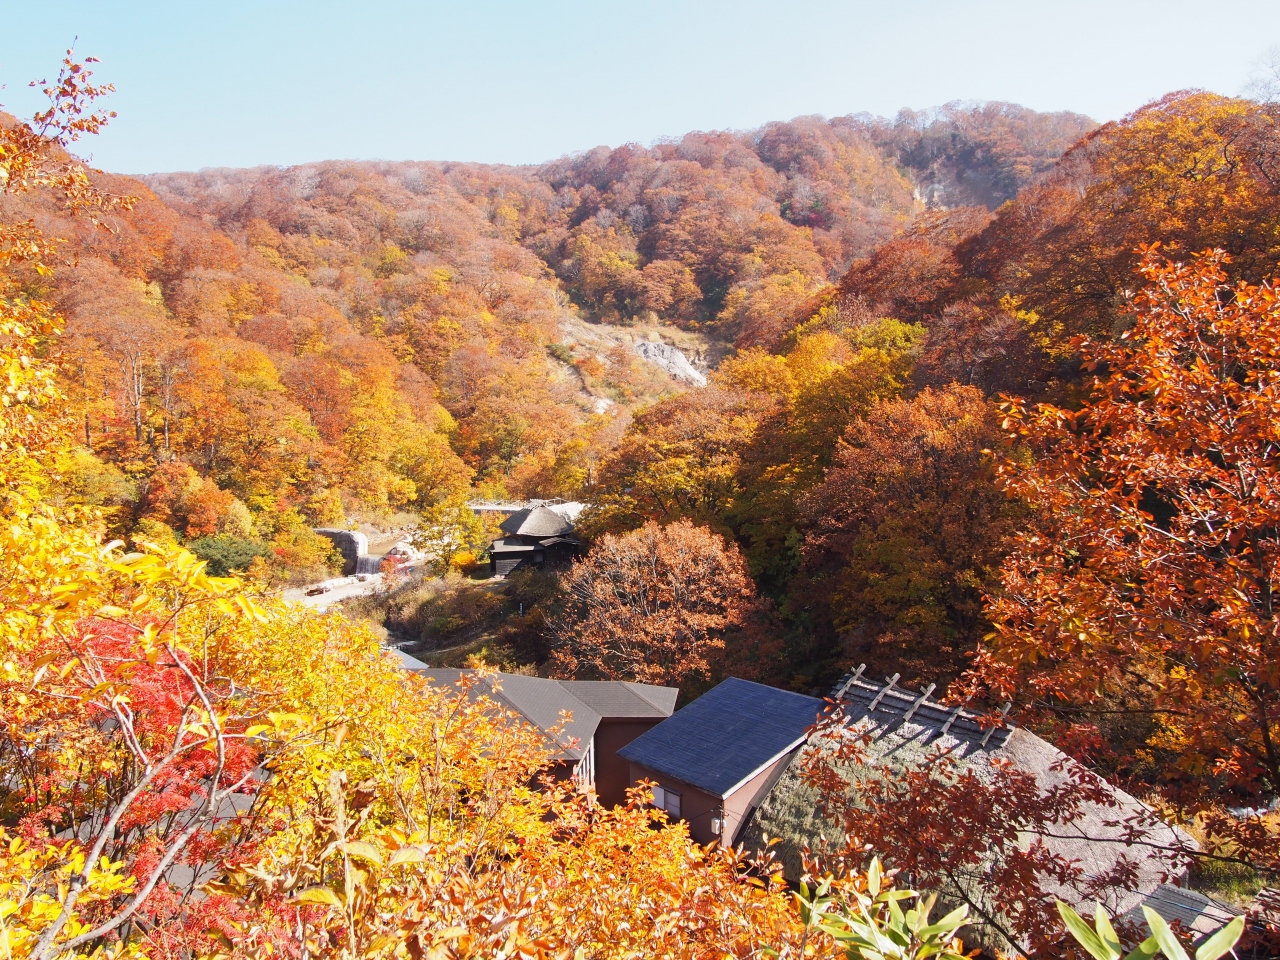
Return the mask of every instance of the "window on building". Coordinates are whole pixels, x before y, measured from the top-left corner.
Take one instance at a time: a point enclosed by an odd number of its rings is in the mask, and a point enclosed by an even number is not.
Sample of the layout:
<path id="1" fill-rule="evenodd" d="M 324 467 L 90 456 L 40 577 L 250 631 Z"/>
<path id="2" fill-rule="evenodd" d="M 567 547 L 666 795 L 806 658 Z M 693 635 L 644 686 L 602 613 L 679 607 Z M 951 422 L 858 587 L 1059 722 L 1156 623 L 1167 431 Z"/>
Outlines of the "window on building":
<path id="1" fill-rule="evenodd" d="M 671 819 L 679 819 L 681 816 L 681 794 L 670 790 L 666 790 L 664 807 Z"/>
<path id="2" fill-rule="evenodd" d="M 671 819 L 679 819 L 681 815 L 681 793 L 659 786 L 654 786 L 653 791 L 653 806 L 666 811 Z"/>

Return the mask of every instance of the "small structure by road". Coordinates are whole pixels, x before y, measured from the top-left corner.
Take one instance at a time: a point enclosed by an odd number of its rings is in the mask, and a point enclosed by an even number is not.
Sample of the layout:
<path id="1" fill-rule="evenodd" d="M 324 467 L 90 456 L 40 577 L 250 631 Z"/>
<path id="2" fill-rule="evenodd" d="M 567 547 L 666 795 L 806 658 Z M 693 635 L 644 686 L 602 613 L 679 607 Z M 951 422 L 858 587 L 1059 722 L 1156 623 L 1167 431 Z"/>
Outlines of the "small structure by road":
<path id="1" fill-rule="evenodd" d="M 343 575 L 348 576 L 362 572 L 372 572 L 361 570 L 361 559 L 368 555 L 368 539 L 365 534 L 357 531 L 328 528 L 320 528 L 313 531 L 332 542 L 343 558 Z"/>
<path id="2" fill-rule="evenodd" d="M 489 549 L 491 574 L 503 577 L 521 566 L 564 566 L 581 553 L 582 545 L 574 533 L 573 523 L 560 514 L 545 506 L 536 506 L 515 512 L 505 519 L 500 526 L 503 537 L 492 542 Z"/>

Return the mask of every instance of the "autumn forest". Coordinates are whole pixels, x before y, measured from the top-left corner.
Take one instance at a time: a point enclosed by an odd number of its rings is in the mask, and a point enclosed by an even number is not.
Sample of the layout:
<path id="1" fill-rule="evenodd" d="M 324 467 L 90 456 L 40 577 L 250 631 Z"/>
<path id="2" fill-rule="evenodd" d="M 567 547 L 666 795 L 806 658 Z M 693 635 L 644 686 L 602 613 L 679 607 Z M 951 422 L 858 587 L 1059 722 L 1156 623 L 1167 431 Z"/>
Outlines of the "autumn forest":
<path id="1" fill-rule="evenodd" d="M 1280 882 L 1280 611 L 1280 394 L 1280 103 L 1177 91 L 1110 123 L 990 101 L 881 116 L 811 117 L 574 154 L 533 166 L 363 160 L 122 177 L 76 160 L 112 105 L 84 59 L 69 58 L 35 119 L 0 114 L 0 870 L 0 944 L 10 957 L 601 957 L 1086 955 L 1113 960 L 1144 937 L 1141 913 L 1087 922 L 1055 905 L 1071 889 L 1123 888 L 1139 868 L 1093 875 L 1038 843 L 1015 843 L 1123 790 L 1146 806 L 1124 828 L 1131 843 L 1171 824 L 1168 873 L 1250 921 L 1238 955 L 1270 956 L 1280 937 L 1253 897 Z M 547 744 L 469 688 L 445 692 L 382 655 L 391 641 L 438 668 L 679 687 L 682 707 L 730 676 L 822 699 L 853 670 L 1034 733 L 1080 772 L 1050 795 L 1003 766 L 971 776 L 940 752 L 900 801 L 863 786 L 880 819 L 835 786 L 849 766 L 811 764 L 803 775 L 846 840 L 797 885 L 752 850 L 700 846 L 642 796 L 608 811 L 547 773 Z M 497 521 L 473 503 L 578 501 L 581 554 L 571 565 L 488 576 Z M 385 590 L 321 616 L 281 595 L 341 573 L 329 528 L 409 536 L 427 558 L 414 576 L 388 570 Z M 971 902 L 944 894 L 962 861 L 986 884 Z M 939 892 L 955 923 L 927 926 L 924 894 Z M 1208 942 L 1176 924 L 1166 955 Z"/>

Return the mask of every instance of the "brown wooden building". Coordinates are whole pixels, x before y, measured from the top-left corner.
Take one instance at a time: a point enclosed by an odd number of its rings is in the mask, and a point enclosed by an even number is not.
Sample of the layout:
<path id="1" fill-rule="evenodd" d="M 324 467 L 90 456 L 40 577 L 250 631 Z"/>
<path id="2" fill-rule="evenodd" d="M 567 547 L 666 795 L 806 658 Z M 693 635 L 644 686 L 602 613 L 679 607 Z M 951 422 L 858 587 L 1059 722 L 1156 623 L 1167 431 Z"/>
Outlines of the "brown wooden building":
<path id="1" fill-rule="evenodd" d="M 612 806 L 624 803 L 626 790 L 631 784 L 629 762 L 618 757 L 618 750 L 672 715 L 678 694 L 678 689 L 623 681 L 563 681 L 498 672 L 473 689 L 472 696 L 484 696 L 521 717 L 551 739 L 555 749 L 554 761 L 559 775 L 574 778 L 584 790 L 592 789 L 601 803 Z M 456 685 L 469 670 L 423 667 L 414 671 L 439 685 Z M 554 730 L 566 714 L 571 719 L 558 731 Z"/>
<path id="2" fill-rule="evenodd" d="M 490 569 L 493 574 L 503 576 L 522 566 L 565 566 L 581 553 L 581 544 L 574 534 L 573 524 L 562 515 L 545 506 L 534 506 L 517 511 L 503 521 L 499 528 L 505 536 L 490 544 Z"/>
<path id="3" fill-rule="evenodd" d="M 735 843 L 740 830 L 799 748 L 825 707 L 825 701 L 731 677 L 619 750 L 618 755 L 630 763 L 630 782 L 655 781 L 654 804 L 665 809 L 671 818 L 686 820 L 692 838 L 703 844 L 716 840 L 725 846 Z"/>

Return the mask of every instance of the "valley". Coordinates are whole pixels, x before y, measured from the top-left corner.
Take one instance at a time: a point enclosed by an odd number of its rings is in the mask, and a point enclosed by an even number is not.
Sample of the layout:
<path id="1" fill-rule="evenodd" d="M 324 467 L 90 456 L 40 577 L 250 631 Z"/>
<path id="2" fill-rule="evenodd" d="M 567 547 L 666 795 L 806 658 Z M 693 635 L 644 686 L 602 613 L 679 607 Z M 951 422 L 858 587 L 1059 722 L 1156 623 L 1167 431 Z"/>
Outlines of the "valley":
<path id="1" fill-rule="evenodd" d="M 791 121 L 590 150 L 529 166 L 340 160 L 129 177 L 86 168 L 70 152 L 107 122 L 89 68 L 68 56 L 46 111 L 28 123 L 0 114 L 0 939 L 15 957 L 246 957 L 430 957 L 842 956 L 865 930 L 868 956 L 1061 956 L 1073 938 L 1110 960 L 1147 924 L 1142 956 L 1223 927 L 1196 955 L 1217 958 L 1240 939 L 1263 957 L 1280 941 L 1268 886 L 1280 870 L 1276 579 L 1280 554 L 1280 294 L 1280 103 L 1189 90 L 1171 93 L 1109 123 L 996 102 Z M 929 926 L 932 893 L 964 908 Z M 571 517 L 531 502 L 573 500 Z"/>

